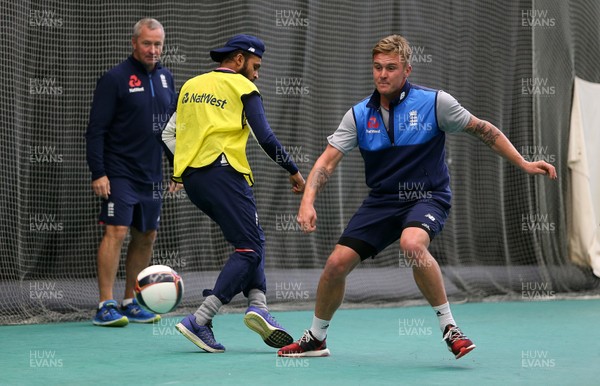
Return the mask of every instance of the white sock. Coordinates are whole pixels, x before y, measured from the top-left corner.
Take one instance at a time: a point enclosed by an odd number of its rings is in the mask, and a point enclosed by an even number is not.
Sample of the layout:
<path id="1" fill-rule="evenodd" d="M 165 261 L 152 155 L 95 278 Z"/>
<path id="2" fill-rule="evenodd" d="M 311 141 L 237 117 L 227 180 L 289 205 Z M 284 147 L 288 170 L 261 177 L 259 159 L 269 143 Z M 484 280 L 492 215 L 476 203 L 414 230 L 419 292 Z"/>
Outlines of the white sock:
<path id="1" fill-rule="evenodd" d="M 312 327 L 311 325 L 310 331 L 315 338 L 320 341 L 322 341 L 326 338 L 327 334 L 327 330 L 330 324 L 330 320 L 324 320 L 320 319 L 315 316 L 313 318 Z"/>
<path id="2" fill-rule="evenodd" d="M 449 303 L 447 301 L 446 303 L 432 308 L 436 311 L 441 331 L 444 332 L 445 327 L 449 324 L 456 326 L 456 322 L 454 320 L 451 312 Z"/>

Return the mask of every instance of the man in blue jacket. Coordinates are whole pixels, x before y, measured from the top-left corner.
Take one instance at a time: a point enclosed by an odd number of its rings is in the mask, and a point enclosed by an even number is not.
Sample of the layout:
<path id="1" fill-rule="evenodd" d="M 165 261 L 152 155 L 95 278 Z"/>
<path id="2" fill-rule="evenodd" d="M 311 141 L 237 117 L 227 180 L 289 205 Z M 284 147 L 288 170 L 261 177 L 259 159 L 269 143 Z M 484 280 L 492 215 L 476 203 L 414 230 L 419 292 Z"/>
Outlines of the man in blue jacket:
<path id="1" fill-rule="evenodd" d="M 458 328 L 450 310 L 439 265 L 428 250 L 430 242 L 442 229 L 450 207 L 449 173 L 445 161 L 445 134 L 463 131 L 475 136 L 497 153 L 530 175 L 543 174 L 552 179 L 557 177 L 555 167 L 543 161 L 527 162 L 497 127 L 472 115 L 447 93 L 410 84 L 407 79 L 411 72 L 411 49 L 406 39 L 398 35 L 391 35 L 379 41 L 372 50 L 373 75 L 376 91 L 348 111 L 334 134 L 328 137 L 328 146 L 316 162 L 308 178 L 298 214 L 298 222 L 307 233 L 315 230 L 317 217 L 314 205 L 317 193 L 321 190 L 345 154 L 358 146 L 364 159 L 366 182 L 371 190 L 362 205 L 351 219 L 326 263 L 317 290 L 315 311 L 311 328 L 305 332 L 301 339 L 279 350 L 278 355 L 291 357 L 326 356 L 330 354 L 326 344 L 327 330 L 335 312 L 343 301 L 346 276 L 362 261 L 377 254 L 396 241 L 412 269 L 416 284 L 436 314 L 444 340 L 457 360 L 476 347 Z"/>
<path id="2" fill-rule="evenodd" d="M 162 147 L 159 138 L 163 123 L 167 122 L 176 102 L 173 77 L 159 62 L 165 38 L 164 28 L 157 20 L 146 18 L 135 24 L 132 38 L 133 54 L 124 61 L 107 72 L 99 79 L 94 95 L 86 136 L 87 160 L 92 176 L 92 189 L 102 200 L 99 222 L 105 225 L 105 232 L 98 250 L 98 263 L 99 307 L 93 323 L 100 326 L 124 326 L 130 322 L 149 323 L 159 320 L 160 316 L 141 309 L 134 298 L 134 287 L 136 278 L 140 271 L 149 265 L 159 222 L 162 202 L 155 191 L 160 188 L 162 180 Z M 124 298 L 120 306 L 114 299 L 113 290 L 122 246 L 129 230 L 131 234 L 126 261 L 126 284 Z"/>

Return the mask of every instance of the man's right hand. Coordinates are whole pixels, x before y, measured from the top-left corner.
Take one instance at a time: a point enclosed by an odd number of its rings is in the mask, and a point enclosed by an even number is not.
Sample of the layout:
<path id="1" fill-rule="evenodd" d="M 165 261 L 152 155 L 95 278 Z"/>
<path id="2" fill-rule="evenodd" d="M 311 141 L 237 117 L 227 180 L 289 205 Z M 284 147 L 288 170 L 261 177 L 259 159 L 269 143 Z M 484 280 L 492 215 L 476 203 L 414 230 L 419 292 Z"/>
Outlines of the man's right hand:
<path id="1" fill-rule="evenodd" d="M 301 226 L 301 230 L 305 233 L 310 233 L 316 230 L 317 214 L 314 205 L 301 203 L 298 213 L 297 218 L 297 223 Z"/>
<path id="2" fill-rule="evenodd" d="M 104 176 L 92 181 L 92 187 L 94 194 L 104 199 L 108 199 L 108 198 L 110 194 L 110 184 L 109 180 L 107 176 Z"/>

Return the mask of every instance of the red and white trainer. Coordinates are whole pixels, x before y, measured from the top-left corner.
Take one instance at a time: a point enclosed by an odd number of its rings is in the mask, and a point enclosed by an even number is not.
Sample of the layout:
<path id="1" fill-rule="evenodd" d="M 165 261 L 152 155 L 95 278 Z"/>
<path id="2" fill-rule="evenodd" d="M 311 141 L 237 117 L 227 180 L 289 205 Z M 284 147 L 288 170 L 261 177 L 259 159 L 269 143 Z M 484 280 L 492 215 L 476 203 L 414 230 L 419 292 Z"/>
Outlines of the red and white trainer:
<path id="1" fill-rule="evenodd" d="M 469 353 L 471 351 L 477 347 L 467 336 L 466 337 L 458 327 L 448 324 L 445 329 L 443 339 L 446 343 L 449 350 L 454 354 L 456 359 L 458 359 Z"/>
<path id="2" fill-rule="evenodd" d="M 326 345 L 326 338 L 320 341 L 315 338 L 309 330 L 306 330 L 301 338 L 297 341 L 280 349 L 277 354 L 281 357 L 318 357 L 329 356 L 330 352 Z"/>

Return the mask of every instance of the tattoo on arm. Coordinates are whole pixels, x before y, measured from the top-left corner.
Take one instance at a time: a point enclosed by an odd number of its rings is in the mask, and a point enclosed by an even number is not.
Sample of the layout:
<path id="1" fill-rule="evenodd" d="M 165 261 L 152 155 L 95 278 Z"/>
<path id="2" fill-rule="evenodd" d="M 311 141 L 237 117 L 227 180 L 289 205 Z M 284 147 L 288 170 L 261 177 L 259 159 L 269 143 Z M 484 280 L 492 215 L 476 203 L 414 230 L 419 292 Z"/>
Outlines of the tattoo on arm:
<path id="1" fill-rule="evenodd" d="M 483 141 L 487 146 L 492 147 L 495 143 L 500 134 L 496 132 L 494 127 L 489 127 L 487 121 L 480 120 L 477 124 L 473 125 L 469 125 L 466 129 L 467 132 L 472 135 L 477 137 Z"/>
<path id="2" fill-rule="evenodd" d="M 323 189 L 329 178 L 331 174 L 329 173 L 325 167 L 321 167 L 321 168 L 316 169 L 313 176 L 311 184 L 311 188 L 313 188 L 318 192 L 319 192 Z"/>

